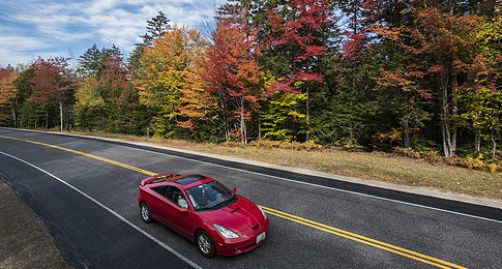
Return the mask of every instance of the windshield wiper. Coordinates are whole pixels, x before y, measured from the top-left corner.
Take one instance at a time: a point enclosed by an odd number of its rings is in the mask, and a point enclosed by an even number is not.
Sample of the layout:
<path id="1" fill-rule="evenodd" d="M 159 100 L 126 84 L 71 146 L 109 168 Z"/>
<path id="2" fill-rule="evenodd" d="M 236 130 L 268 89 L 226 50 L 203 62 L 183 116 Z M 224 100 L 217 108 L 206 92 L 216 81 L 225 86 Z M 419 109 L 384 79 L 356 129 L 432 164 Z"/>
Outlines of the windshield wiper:
<path id="1" fill-rule="evenodd" d="M 221 208 L 227 205 L 232 203 L 237 200 L 237 196 L 234 194 L 231 198 L 223 201 L 213 206 L 209 207 L 205 207 L 198 209 L 198 211 L 213 210 Z"/>

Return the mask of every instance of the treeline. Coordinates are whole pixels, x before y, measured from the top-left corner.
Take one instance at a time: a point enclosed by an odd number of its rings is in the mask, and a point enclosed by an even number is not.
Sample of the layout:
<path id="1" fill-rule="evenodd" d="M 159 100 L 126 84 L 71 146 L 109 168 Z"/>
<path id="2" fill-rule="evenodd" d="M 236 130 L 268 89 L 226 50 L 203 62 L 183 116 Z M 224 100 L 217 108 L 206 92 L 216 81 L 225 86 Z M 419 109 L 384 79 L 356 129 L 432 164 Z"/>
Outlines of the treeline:
<path id="1" fill-rule="evenodd" d="M 126 61 L 118 47 L 98 49 L 95 45 L 78 58 L 78 68 L 70 68 L 67 58 L 39 59 L 25 66 L 2 68 L 0 72 L 0 124 L 28 128 L 50 128 L 96 130 L 143 135 L 148 127 L 156 136 L 216 142 L 237 141 L 245 144 L 252 140 L 310 141 L 327 146 L 341 146 L 351 149 L 391 151 L 396 147 L 412 148 L 418 151 L 440 151 L 447 157 L 463 155 L 497 159 L 497 143 L 501 140 L 502 92 L 501 86 L 502 38 L 502 20 L 499 0 L 476 1 L 269 0 L 233 0 L 219 7 L 211 37 L 205 37 L 199 30 L 172 25 L 162 12 L 147 22 L 146 33 Z"/>

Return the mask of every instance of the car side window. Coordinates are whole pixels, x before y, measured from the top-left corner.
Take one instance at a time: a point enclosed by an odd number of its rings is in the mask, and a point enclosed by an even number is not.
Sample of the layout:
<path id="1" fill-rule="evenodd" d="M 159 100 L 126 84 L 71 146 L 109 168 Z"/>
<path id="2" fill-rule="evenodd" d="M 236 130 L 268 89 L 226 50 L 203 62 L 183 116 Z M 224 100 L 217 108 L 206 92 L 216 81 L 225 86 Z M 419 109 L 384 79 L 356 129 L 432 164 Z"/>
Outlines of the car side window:
<path id="1" fill-rule="evenodd" d="M 188 208 L 188 204 L 183 194 L 180 189 L 177 188 L 172 186 L 166 186 L 167 188 L 163 194 L 164 197 L 180 207 L 184 208 Z"/>
<path id="2" fill-rule="evenodd" d="M 165 196 L 166 191 L 168 188 L 168 186 L 161 186 L 153 188 L 154 191 L 164 196 Z"/>

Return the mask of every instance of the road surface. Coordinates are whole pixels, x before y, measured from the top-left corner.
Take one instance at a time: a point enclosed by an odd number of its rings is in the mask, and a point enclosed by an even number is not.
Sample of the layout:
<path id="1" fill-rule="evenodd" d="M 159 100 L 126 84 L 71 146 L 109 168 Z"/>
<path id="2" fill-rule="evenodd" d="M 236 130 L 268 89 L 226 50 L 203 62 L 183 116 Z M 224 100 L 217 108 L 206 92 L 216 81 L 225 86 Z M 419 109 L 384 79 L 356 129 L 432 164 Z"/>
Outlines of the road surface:
<path id="1" fill-rule="evenodd" d="M 169 151 L 92 139 L 0 128 L 0 175 L 46 223 L 64 257 L 77 268 L 502 268 L 502 215 L 501 210 L 406 194 L 270 169 L 175 153 Z M 136 200 L 139 181 L 148 175 L 162 172 L 204 174 L 218 179 L 230 187 L 237 186 L 238 193 L 253 200 L 267 211 L 271 221 L 268 241 L 259 249 L 237 257 L 206 259 L 199 254 L 193 244 L 157 223 L 147 225 L 141 221 Z"/>

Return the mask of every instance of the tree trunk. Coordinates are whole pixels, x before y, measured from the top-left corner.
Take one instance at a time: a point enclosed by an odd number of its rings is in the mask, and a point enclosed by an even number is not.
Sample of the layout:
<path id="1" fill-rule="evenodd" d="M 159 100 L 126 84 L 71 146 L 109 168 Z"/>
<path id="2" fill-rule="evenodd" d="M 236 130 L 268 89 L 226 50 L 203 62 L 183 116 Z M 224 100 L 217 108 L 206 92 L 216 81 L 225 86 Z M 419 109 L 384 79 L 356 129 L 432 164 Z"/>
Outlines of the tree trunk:
<path id="1" fill-rule="evenodd" d="M 46 114 L 46 120 L 45 129 L 48 129 L 49 119 L 49 112 L 47 107 Z"/>
<path id="2" fill-rule="evenodd" d="M 241 143 L 245 145 L 247 144 L 247 133 L 245 119 L 244 101 L 244 97 L 241 97 L 240 107 L 240 115 L 241 139 Z"/>
<path id="3" fill-rule="evenodd" d="M 451 81 L 452 89 L 451 96 L 452 112 L 451 110 L 452 115 L 457 115 L 458 111 L 458 105 L 457 98 L 455 97 L 457 85 L 458 84 L 457 79 L 457 74 L 453 74 L 452 77 L 452 83 Z M 458 128 L 456 123 L 454 122 L 450 122 L 452 132 L 451 135 L 451 149 L 452 155 L 455 155 L 457 144 L 457 140 Z"/>
<path id="4" fill-rule="evenodd" d="M 481 140 L 481 131 L 479 130 L 475 130 L 475 140 L 474 142 L 475 146 L 475 150 L 476 152 L 480 152 Z"/>
<path id="5" fill-rule="evenodd" d="M 494 159 L 495 161 L 496 155 L 497 145 L 495 137 L 495 133 L 492 129 L 491 133 L 492 149 L 492 159 Z"/>
<path id="6" fill-rule="evenodd" d="M 444 157 L 449 158 L 453 156 L 452 154 L 450 128 L 448 121 L 448 94 L 447 89 L 443 86 L 442 93 L 441 115 L 441 127 L 443 143 Z"/>
<path id="7" fill-rule="evenodd" d="M 403 123 L 403 132 L 404 144 L 405 148 L 409 148 L 412 147 L 410 135 L 411 131 L 410 132 L 409 121 L 407 120 L 406 119 Z"/>
<path id="8" fill-rule="evenodd" d="M 261 140 L 261 120 L 259 115 L 258 118 L 258 140 Z"/>
<path id="9" fill-rule="evenodd" d="M 227 107 L 223 97 L 222 98 L 220 94 L 220 98 L 221 106 L 223 110 L 223 119 L 224 123 L 225 139 L 227 143 L 229 140 L 229 126 L 227 118 Z"/>
<path id="10" fill-rule="evenodd" d="M 63 122 L 63 105 L 61 101 L 59 102 L 60 116 L 60 131 L 63 132 L 63 127 L 64 129 Z"/>
<path id="11" fill-rule="evenodd" d="M 12 105 L 11 108 L 11 112 L 13 120 L 14 127 L 17 127 L 17 117 L 14 105 Z"/>
<path id="12" fill-rule="evenodd" d="M 308 86 L 307 88 L 307 92 L 306 109 L 306 123 L 307 127 L 306 134 L 306 141 L 310 140 L 309 139 L 310 129 L 310 90 Z"/>

